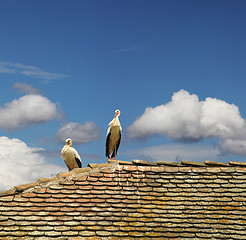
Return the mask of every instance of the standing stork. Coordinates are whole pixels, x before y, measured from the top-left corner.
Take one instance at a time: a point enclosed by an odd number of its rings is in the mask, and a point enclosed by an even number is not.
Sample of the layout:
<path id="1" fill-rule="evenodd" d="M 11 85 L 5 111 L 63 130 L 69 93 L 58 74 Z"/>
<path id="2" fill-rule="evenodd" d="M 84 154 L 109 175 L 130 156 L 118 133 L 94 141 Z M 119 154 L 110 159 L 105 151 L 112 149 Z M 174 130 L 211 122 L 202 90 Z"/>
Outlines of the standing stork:
<path id="1" fill-rule="evenodd" d="M 109 124 L 108 131 L 107 129 L 106 144 L 106 157 L 110 158 L 111 159 L 114 157 L 115 160 L 120 143 L 121 139 L 121 132 L 122 130 L 121 125 L 119 119 L 120 114 L 120 110 L 116 110 L 115 113 L 115 115 L 113 119 Z M 111 154 L 111 158 L 110 156 Z"/>
<path id="2" fill-rule="evenodd" d="M 72 146 L 71 148 L 72 142 L 73 141 L 69 138 L 67 139 L 66 140 L 66 144 L 62 149 L 61 154 L 62 152 L 62 157 L 64 160 L 69 170 L 69 171 L 74 169 L 75 168 L 80 168 L 82 167 L 80 155 L 78 153 Z"/>

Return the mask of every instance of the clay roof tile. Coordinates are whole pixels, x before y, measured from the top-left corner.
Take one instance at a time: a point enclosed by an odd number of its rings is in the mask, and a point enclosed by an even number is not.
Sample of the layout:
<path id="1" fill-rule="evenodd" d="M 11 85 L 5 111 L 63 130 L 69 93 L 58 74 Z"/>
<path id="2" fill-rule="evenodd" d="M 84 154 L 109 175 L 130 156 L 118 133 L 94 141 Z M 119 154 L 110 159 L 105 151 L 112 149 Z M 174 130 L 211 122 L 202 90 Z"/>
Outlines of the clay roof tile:
<path id="1" fill-rule="evenodd" d="M 246 163 L 233 162 L 227 163 L 222 163 L 207 161 L 203 163 L 187 161 L 176 163 L 162 161 L 155 163 L 137 160 L 131 162 L 110 160 L 106 163 L 98 164 L 89 164 L 87 168 L 75 169 L 68 173 L 60 173 L 51 178 L 41 178 L 33 183 L 16 186 L 9 190 L 0 192 L 0 239 L 110 239 L 218 239 L 243 239 L 246 234 L 246 209 L 245 205 L 246 199 Z"/>

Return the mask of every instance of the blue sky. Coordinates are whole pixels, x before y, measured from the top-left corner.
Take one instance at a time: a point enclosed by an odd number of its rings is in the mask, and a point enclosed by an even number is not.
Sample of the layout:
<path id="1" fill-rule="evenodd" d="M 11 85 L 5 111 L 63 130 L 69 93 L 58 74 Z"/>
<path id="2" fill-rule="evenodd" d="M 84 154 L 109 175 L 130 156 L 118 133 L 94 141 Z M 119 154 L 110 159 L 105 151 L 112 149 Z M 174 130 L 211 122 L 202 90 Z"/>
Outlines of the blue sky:
<path id="1" fill-rule="evenodd" d="M 154 1 L 138 0 L 129 1 L 121 0 L 90 1 L 86 0 L 77 1 L 59 0 L 48 1 L 12 0 L 1 2 L 0 15 L 1 46 L 0 57 L 0 77 L 1 81 L 0 98 L 0 164 L 2 169 L 0 174 L 2 181 L 0 188 L 7 188 L 6 182 L 15 185 L 30 181 L 38 177 L 50 176 L 67 169 L 60 155 L 66 136 L 73 138 L 74 146 L 81 155 L 83 164 L 106 162 L 105 153 L 105 139 L 108 123 L 113 119 L 115 109 L 121 109 L 122 140 L 117 159 L 124 160 L 142 159 L 151 161 L 164 160 L 176 161 L 187 160 L 200 161 L 211 160 L 227 162 L 232 160 L 244 161 L 246 153 L 245 94 L 246 62 L 245 1 L 219 0 L 158 0 Z"/>

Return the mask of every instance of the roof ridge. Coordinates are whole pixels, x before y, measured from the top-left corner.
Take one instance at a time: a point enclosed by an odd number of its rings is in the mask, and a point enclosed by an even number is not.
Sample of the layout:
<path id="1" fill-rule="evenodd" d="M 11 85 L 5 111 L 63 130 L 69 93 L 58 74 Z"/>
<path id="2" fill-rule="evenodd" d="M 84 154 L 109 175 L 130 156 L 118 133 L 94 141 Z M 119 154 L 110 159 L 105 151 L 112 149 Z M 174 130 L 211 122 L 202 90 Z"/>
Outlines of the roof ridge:
<path id="1" fill-rule="evenodd" d="M 34 182 L 15 186 L 8 190 L 0 191 L 0 197 L 5 196 L 9 196 L 25 192 L 30 192 L 35 188 L 48 187 L 50 186 L 66 180 L 71 180 L 77 177 L 87 176 L 91 173 L 95 173 L 105 169 L 114 168 L 118 165 L 124 165 L 147 166 L 154 166 L 159 167 L 157 166 L 180 167 L 246 167 L 246 162 L 241 162 L 231 161 L 228 163 L 219 162 L 211 161 L 200 162 L 190 161 L 181 161 L 181 163 L 166 161 L 162 161 L 152 162 L 140 160 L 133 160 L 133 162 L 110 159 L 109 158 L 107 163 L 88 164 L 88 166 L 84 168 L 76 168 L 69 172 L 59 173 L 56 176 L 48 178 L 39 178 Z"/>

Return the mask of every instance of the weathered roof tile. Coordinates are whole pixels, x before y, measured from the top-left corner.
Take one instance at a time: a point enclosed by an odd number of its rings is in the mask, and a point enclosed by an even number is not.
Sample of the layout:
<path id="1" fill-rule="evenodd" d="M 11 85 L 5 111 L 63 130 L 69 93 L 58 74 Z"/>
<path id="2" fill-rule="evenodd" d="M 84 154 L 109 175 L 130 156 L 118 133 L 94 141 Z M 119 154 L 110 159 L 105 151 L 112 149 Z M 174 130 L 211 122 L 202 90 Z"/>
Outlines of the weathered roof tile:
<path id="1" fill-rule="evenodd" d="M 12 189 L 0 193 L 0 239 L 5 239 L 8 235 L 14 239 L 123 239 L 236 239 L 242 239 L 246 234 L 245 223 L 246 209 L 245 205 L 246 199 L 246 164 L 232 162 L 228 164 L 204 161 L 206 163 L 189 162 L 175 163 L 165 162 L 151 163 L 139 160 L 130 162 L 110 160 L 105 164 L 89 164 L 87 168 L 75 169 L 68 173 L 63 173 L 49 179 L 39 179 L 34 183 L 17 186 Z"/>

